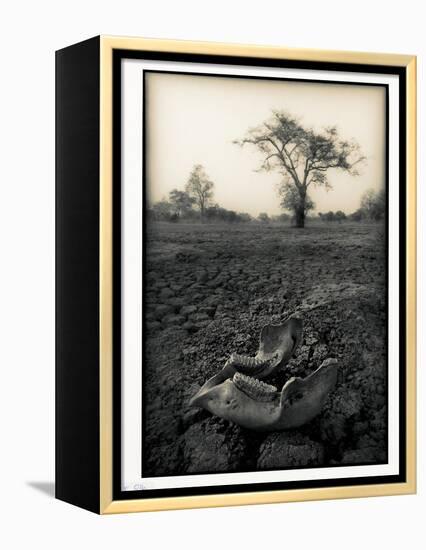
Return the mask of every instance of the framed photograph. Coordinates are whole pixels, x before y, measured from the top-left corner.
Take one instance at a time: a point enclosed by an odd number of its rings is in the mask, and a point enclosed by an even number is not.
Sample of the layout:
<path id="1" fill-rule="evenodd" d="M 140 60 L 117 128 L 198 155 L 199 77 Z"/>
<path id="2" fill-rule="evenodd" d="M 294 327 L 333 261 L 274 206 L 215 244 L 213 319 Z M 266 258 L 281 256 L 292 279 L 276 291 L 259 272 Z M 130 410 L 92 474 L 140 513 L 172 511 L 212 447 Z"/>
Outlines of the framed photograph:
<path id="1" fill-rule="evenodd" d="M 56 497 L 98 513 L 108 513 L 414 493 L 415 487 L 415 275 L 416 63 L 415 56 L 342 52 L 107 37 L 97 37 L 57 52 L 57 224 Z"/>

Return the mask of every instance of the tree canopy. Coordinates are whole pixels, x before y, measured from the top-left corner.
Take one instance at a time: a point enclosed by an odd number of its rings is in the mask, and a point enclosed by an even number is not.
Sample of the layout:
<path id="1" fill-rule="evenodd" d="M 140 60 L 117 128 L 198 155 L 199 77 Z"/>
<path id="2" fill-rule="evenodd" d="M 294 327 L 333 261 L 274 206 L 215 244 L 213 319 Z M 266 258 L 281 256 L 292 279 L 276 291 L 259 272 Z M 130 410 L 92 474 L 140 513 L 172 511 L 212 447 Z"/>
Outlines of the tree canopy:
<path id="1" fill-rule="evenodd" d="M 191 172 L 185 188 L 186 192 L 194 201 L 200 212 L 201 220 L 204 220 L 205 211 L 211 202 L 214 192 L 213 193 L 214 184 L 207 175 L 203 166 L 199 164 L 194 166 Z"/>
<path id="2" fill-rule="evenodd" d="M 363 214 L 363 217 L 370 220 L 377 221 L 384 219 L 386 212 L 386 196 L 384 188 L 376 192 L 369 188 L 362 197 L 360 209 Z"/>
<path id="3" fill-rule="evenodd" d="M 196 201 L 185 192 L 177 189 L 173 189 L 169 194 L 169 200 L 176 215 L 180 217 L 186 213 L 191 209 L 194 202 Z"/>
<path id="4" fill-rule="evenodd" d="M 306 212 L 309 208 L 308 190 L 311 185 L 331 188 L 326 172 L 332 169 L 338 169 L 353 175 L 358 175 L 357 168 L 365 159 L 360 150 L 360 146 L 354 141 L 349 141 L 341 139 L 335 126 L 331 126 L 319 131 L 303 127 L 299 119 L 284 111 L 273 111 L 272 117 L 262 124 L 249 130 L 245 137 L 234 142 L 242 146 L 249 144 L 255 146 L 265 157 L 259 169 L 266 171 L 277 170 L 283 177 L 281 185 L 281 195 L 288 193 L 290 197 L 286 204 L 290 204 L 294 212 L 297 226 L 303 228 Z"/>
<path id="5" fill-rule="evenodd" d="M 270 220 L 270 219 L 267 213 L 263 212 L 258 215 L 258 220 L 264 223 L 268 223 Z"/>

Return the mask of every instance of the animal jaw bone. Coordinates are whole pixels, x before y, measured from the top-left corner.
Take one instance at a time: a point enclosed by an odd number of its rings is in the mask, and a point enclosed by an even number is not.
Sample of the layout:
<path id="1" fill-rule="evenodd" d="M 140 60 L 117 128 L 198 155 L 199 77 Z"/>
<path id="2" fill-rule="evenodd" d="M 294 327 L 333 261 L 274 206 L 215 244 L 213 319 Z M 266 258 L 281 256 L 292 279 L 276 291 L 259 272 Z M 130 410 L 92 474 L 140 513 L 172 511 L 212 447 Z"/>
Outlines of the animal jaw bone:
<path id="1" fill-rule="evenodd" d="M 233 377 L 236 372 L 262 379 L 270 375 L 278 368 L 287 363 L 294 353 L 302 338 L 303 332 L 303 324 L 301 320 L 297 318 L 290 318 L 280 325 L 265 325 L 261 331 L 259 341 L 259 349 L 254 358 L 233 353 L 226 363 L 222 370 L 220 371 L 205 383 L 194 398 L 198 396 L 228 379 Z"/>
<path id="2" fill-rule="evenodd" d="M 256 376 L 256 378 L 264 378 L 272 370 L 273 366 L 279 356 L 276 354 L 269 358 L 262 358 L 257 356 L 251 357 L 232 353 L 225 366 L 233 366 L 238 372 L 252 376 Z"/>
<path id="3" fill-rule="evenodd" d="M 277 390 L 276 386 L 269 385 L 261 381 L 237 372 L 232 379 L 235 386 L 241 391 L 247 394 L 248 396 L 257 401 L 266 401 L 264 402 L 272 401 L 276 398 Z"/>
<path id="4" fill-rule="evenodd" d="M 269 324 L 264 326 L 261 331 L 259 341 L 259 348 L 255 357 L 250 357 L 233 353 L 225 366 L 229 365 L 239 372 L 262 379 L 270 375 L 280 366 L 287 363 L 293 354 L 300 342 L 303 334 L 303 324 L 300 319 L 292 317 L 280 325 L 275 325 Z"/>
<path id="5" fill-rule="evenodd" d="M 243 427 L 259 431 L 273 431 L 297 428 L 312 420 L 320 413 L 327 397 L 336 384 L 338 367 L 336 359 L 326 359 L 318 369 L 304 379 L 298 378 L 292 378 L 284 386 L 281 392 L 277 392 L 275 388 L 258 381 L 250 382 L 246 376 L 236 373 L 231 381 L 230 378 L 194 396 L 191 401 L 191 405 L 204 408 L 215 415 L 233 422 Z"/>

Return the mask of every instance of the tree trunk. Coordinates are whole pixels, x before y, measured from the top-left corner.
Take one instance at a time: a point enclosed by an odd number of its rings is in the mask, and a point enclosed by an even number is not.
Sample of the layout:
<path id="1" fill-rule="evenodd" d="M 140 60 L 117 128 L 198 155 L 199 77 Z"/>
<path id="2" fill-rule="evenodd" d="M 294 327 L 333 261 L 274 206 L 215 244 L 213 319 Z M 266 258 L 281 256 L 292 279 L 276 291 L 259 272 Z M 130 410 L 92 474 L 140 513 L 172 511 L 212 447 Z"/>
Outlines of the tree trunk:
<path id="1" fill-rule="evenodd" d="M 295 211 L 295 224 L 297 228 L 304 228 L 305 222 L 305 212 L 304 208 L 297 207 Z"/>

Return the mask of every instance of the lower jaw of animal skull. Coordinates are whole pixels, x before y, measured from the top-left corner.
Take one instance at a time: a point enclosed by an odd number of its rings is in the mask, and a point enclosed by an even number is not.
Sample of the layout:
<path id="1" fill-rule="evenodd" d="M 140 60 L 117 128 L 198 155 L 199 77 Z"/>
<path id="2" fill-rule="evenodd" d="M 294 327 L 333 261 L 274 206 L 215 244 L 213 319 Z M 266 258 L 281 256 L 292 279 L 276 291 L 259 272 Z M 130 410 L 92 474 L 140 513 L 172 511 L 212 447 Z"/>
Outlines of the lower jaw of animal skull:
<path id="1" fill-rule="evenodd" d="M 208 380 L 190 402 L 193 406 L 197 406 L 198 398 L 208 390 L 230 378 L 237 372 L 260 379 L 263 379 L 273 374 L 276 368 L 280 367 L 286 363 L 292 356 L 300 342 L 303 334 L 303 324 L 301 320 L 296 318 L 291 318 L 280 325 L 265 325 L 262 329 L 260 335 L 258 352 L 255 357 L 250 357 L 233 353 L 225 364 L 224 368 Z"/>
<path id="2" fill-rule="evenodd" d="M 243 374 L 261 379 L 270 375 L 280 358 L 278 353 L 274 353 L 267 357 L 257 357 L 259 356 L 251 357 L 233 353 L 227 363 L 227 365 L 232 366 L 238 372 Z"/>
<path id="3" fill-rule="evenodd" d="M 233 378 L 199 392 L 192 400 L 193 405 L 205 408 L 214 415 L 224 418 L 246 428 L 258 431 L 275 431 L 300 427 L 315 418 L 321 411 L 327 396 L 334 387 L 337 379 L 337 361 L 329 358 L 313 373 L 305 379 L 292 379 L 283 388 L 281 392 L 277 392 L 275 387 L 267 385 L 250 377 L 237 373 Z"/>

